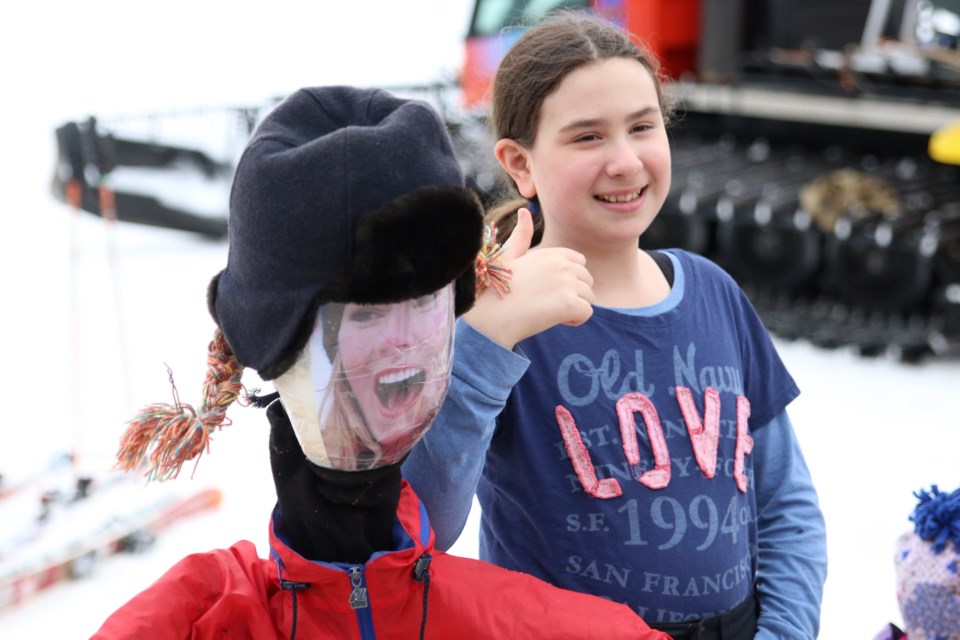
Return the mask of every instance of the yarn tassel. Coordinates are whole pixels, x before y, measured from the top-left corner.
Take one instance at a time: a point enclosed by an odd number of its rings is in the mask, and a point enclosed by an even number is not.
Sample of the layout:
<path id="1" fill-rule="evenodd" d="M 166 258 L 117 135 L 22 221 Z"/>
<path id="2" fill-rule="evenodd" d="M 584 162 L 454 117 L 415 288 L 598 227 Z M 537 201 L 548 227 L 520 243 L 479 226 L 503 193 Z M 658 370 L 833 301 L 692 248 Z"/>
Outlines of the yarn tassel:
<path id="1" fill-rule="evenodd" d="M 117 457 L 117 467 L 126 472 L 132 471 L 145 463 L 149 464 L 147 479 L 163 481 L 177 477 L 185 461 L 196 457 L 209 447 L 209 433 L 203 426 L 192 407 L 184 405 L 155 404 L 145 408 L 140 414 L 128 423 L 128 427 L 121 439 L 120 447 Z"/>
<path id="2" fill-rule="evenodd" d="M 475 269 L 478 295 L 489 287 L 493 288 L 501 298 L 510 291 L 509 282 L 512 276 L 512 270 L 504 264 L 501 257 L 506 248 L 496 242 L 496 229 L 494 225 L 486 225 L 484 231 L 484 238 L 482 247 L 475 261 Z"/>
<path id="3" fill-rule="evenodd" d="M 176 479 L 186 461 L 197 459 L 210 448 L 211 433 L 230 424 L 225 415 L 228 407 L 238 398 L 241 391 L 242 367 L 233 354 L 218 328 L 209 347 L 207 372 L 203 391 L 204 399 L 200 411 L 180 402 L 170 372 L 175 404 L 159 403 L 146 407 L 129 423 L 122 437 L 117 455 L 116 468 L 129 473 L 143 465 L 148 466 L 146 474 L 149 481 Z"/>

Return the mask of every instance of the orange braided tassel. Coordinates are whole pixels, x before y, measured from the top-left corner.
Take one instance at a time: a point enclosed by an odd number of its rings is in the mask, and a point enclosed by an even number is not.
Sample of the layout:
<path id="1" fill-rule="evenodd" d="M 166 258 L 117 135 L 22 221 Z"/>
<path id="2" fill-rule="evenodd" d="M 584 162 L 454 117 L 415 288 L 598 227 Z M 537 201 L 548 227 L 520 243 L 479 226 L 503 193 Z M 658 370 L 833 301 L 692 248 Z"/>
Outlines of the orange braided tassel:
<path id="1" fill-rule="evenodd" d="M 477 296 L 491 286 L 501 298 L 510 291 L 509 282 L 512 276 L 512 270 L 503 263 L 501 257 L 505 248 L 496 242 L 496 225 L 486 225 L 484 231 L 484 238 L 483 245 L 475 261 L 475 270 L 477 285 Z"/>
<path id="2" fill-rule="evenodd" d="M 199 412 L 189 405 L 180 404 L 175 386 L 173 385 L 175 404 L 155 404 L 147 407 L 131 421 L 122 437 L 115 468 L 128 472 L 148 462 L 147 479 L 163 481 L 176 478 L 185 462 L 197 458 L 208 451 L 212 432 L 230 424 L 225 415 L 227 409 L 238 397 L 243 388 L 241 384 L 242 366 L 232 353 L 219 328 L 209 346 L 207 371 L 203 391 L 204 400 Z"/>

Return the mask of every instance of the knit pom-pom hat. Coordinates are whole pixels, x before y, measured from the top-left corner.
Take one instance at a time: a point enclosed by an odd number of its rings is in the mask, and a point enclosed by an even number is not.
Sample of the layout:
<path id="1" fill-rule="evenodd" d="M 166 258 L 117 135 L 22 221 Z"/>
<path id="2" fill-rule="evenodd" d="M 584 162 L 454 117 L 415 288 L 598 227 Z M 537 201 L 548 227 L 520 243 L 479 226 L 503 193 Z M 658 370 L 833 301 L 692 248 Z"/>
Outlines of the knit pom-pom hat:
<path id="1" fill-rule="evenodd" d="M 960 640 L 960 489 L 948 494 L 940 491 L 934 484 L 930 491 L 922 490 L 914 494 L 920 501 L 910 518 L 915 524 L 914 531 L 903 534 L 897 542 L 895 560 L 897 579 L 897 597 L 904 623 L 904 629 L 911 640 Z"/>

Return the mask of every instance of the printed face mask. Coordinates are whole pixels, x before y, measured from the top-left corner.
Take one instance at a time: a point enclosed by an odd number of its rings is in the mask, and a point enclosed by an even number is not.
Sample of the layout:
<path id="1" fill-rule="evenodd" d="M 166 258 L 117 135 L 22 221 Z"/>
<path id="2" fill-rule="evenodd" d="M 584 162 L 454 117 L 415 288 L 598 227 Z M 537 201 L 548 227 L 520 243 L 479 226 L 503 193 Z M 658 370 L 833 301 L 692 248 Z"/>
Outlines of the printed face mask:
<path id="1" fill-rule="evenodd" d="M 306 457 L 317 465 L 344 470 L 363 470 L 398 462 L 419 441 L 432 422 L 446 394 L 450 376 L 454 327 L 453 284 L 420 298 L 392 304 L 369 305 L 352 303 L 330 303 L 319 308 L 312 336 L 294 366 L 273 381 Z"/>

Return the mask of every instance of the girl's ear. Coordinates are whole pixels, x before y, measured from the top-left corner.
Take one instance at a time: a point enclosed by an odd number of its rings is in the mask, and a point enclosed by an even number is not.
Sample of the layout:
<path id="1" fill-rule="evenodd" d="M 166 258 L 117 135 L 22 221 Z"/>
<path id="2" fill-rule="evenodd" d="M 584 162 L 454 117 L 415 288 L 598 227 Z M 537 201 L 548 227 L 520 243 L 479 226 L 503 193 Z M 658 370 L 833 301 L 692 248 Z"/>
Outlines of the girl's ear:
<path id="1" fill-rule="evenodd" d="M 506 138 L 497 141 L 494 147 L 494 153 L 499 163 L 515 183 L 520 194 L 524 197 L 530 199 L 536 195 L 536 188 L 533 181 L 528 150 L 516 141 Z"/>

